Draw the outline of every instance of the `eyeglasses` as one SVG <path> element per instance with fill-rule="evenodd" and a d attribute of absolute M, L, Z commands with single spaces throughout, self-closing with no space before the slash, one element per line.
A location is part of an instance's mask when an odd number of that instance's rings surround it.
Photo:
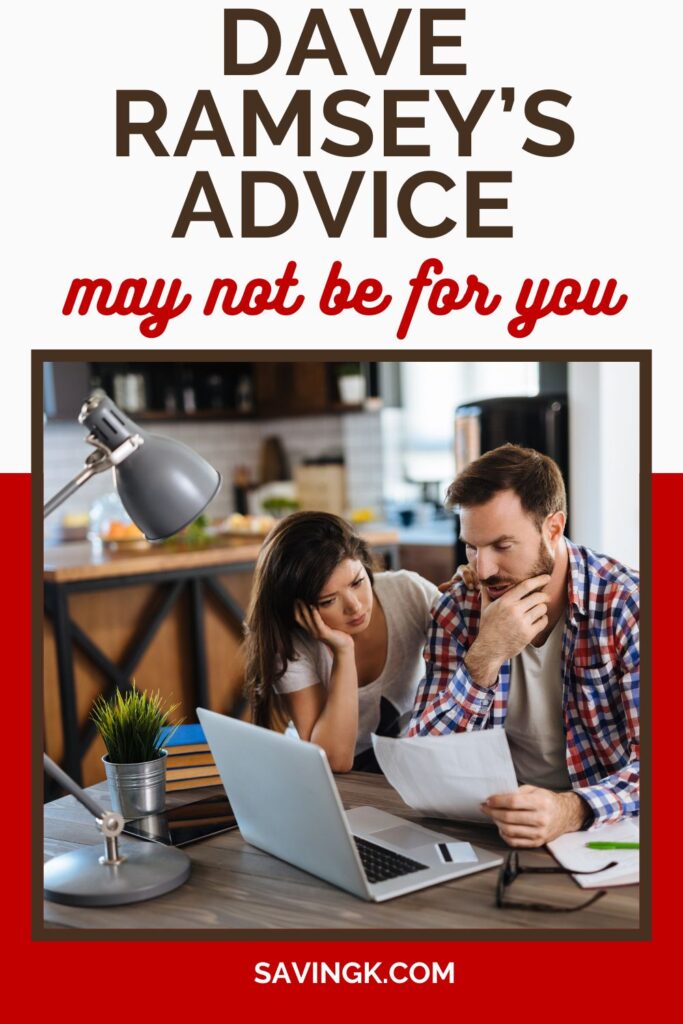
<path fill-rule="evenodd" d="M 527 867 L 519 865 L 518 852 L 514 850 L 508 854 L 499 874 L 496 895 L 496 906 L 500 908 L 511 908 L 544 912 L 571 912 L 584 909 L 594 903 L 606 894 L 606 890 L 601 890 L 591 896 L 588 900 L 573 906 L 559 906 L 543 903 L 515 901 L 505 898 L 505 891 L 520 874 L 583 874 L 587 875 L 599 873 L 615 866 L 617 862 L 613 861 L 602 867 L 588 871 L 571 871 L 561 866 L 539 867 Z"/>

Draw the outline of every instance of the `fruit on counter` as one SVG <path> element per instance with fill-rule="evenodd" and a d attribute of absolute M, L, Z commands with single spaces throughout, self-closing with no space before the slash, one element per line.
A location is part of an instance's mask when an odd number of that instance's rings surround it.
<path fill-rule="evenodd" d="M 126 523 L 117 520 L 113 520 L 109 522 L 105 531 L 102 535 L 102 539 L 106 541 L 118 541 L 145 540 L 144 534 L 134 523 Z"/>
<path fill-rule="evenodd" d="M 249 528 L 249 517 L 243 514 L 236 512 L 227 517 L 224 524 L 227 529 L 246 530 Z"/>
<path fill-rule="evenodd" d="M 223 528 L 230 532 L 264 534 L 270 530 L 276 521 L 272 516 L 266 515 L 245 515 L 238 513 L 232 513 L 224 522 Z"/>
<path fill-rule="evenodd" d="M 255 532 L 264 534 L 269 532 L 271 528 L 275 525 L 276 519 L 270 515 L 253 516 L 253 524 L 252 528 Z"/>
<path fill-rule="evenodd" d="M 356 508 L 351 511 L 350 515 L 350 519 L 353 524 L 362 524 L 372 522 L 375 518 L 375 514 L 373 508 Z"/>

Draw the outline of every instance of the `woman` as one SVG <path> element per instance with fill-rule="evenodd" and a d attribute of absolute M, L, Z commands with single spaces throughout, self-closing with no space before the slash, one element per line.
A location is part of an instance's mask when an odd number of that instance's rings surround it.
<path fill-rule="evenodd" d="M 399 735 L 410 716 L 419 680 L 423 672 L 422 651 L 430 618 L 430 607 L 439 590 L 415 573 L 403 571 L 373 574 L 369 549 L 342 518 L 323 512 L 302 512 L 288 516 L 269 533 L 257 561 L 251 602 L 247 616 L 246 667 L 247 689 L 256 723 L 271 727 L 275 712 L 281 708 L 292 721 L 300 737 L 324 748 L 333 771 L 376 768 L 370 734 Z"/>

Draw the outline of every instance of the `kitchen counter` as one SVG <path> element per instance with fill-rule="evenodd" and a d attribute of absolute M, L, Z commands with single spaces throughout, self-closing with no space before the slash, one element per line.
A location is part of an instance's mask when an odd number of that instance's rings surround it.
<path fill-rule="evenodd" d="M 138 575 L 165 571 L 256 562 L 264 537 L 234 536 L 211 537 L 206 542 L 192 543 L 177 541 L 158 543 L 138 542 L 120 543 L 116 546 L 94 545 L 89 542 L 63 544 L 45 548 L 44 577 L 46 582 L 59 583 Z M 399 543 L 399 531 L 388 527 L 358 531 L 371 547 L 388 551 Z"/>
<path fill-rule="evenodd" d="M 262 543 L 262 538 L 251 540 L 219 538 L 211 540 L 210 544 L 190 544 L 178 542 L 155 544 L 140 542 L 100 547 L 89 542 L 63 544 L 45 549 L 44 566 L 44 581 L 58 583 L 101 579 L 122 576 L 132 576 L 165 570 L 246 562 L 255 562 Z"/>

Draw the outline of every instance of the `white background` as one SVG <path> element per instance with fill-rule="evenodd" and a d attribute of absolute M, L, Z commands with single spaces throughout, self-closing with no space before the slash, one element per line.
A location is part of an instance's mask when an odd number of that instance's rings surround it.
<path fill-rule="evenodd" d="M 680 204 L 679 16 L 673 3 L 471 1 L 465 22 L 442 30 L 461 32 L 463 47 L 438 56 L 467 62 L 467 77 L 419 77 L 417 15 L 414 9 L 389 76 L 377 80 L 370 71 L 345 4 L 322 3 L 350 74 L 335 78 L 324 61 L 308 62 L 299 78 L 285 76 L 285 67 L 310 5 L 293 0 L 255 4 L 279 17 L 284 53 L 274 69 L 260 77 L 227 78 L 223 75 L 222 2 L 121 1 L 115 5 L 69 1 L 14 4 L 3 31 L 4 124 L 4 371 L 0 380 L 2 423 L 0 470 L 28 470 L 30 349 L 166 348 L 372 348 L 419 359 L 420 349 L 499 348 L 532 353 L 546 348 L 652 348 L 654 352 L 654 469 L 681 471 L 677 407 L 681 364 L 678 295 Z M 447 172 L 459 185 L 446 197 L 433 190 L 433 220 L 447 214 L 464 221 L 464 177 L 467 170 L 512 170 L 508 212 L 494 215 L 514 227 L 514 239 L 466 239 L 461 227 L 438 241 L 417 240 L 391 215 L 388 240 L 372 240 L 369 195 L 363 187 L 342 239 L 328 240 L 303 185 L 303 169 L 317 169 L 336 204 L 349 171 L 388 169 L 391 194 L 410 173 L 428 168 Z M 405 131 L 404 139 L 431 143 L 431 157 L 384 159 L 378 142 L 364 158 L 342 159 L 321 155 L 323 99 L 336 89 L 353 88 L 373 93 L 366 114 L 381 139 L 381 89 L 450 89 L 464 108 L 481 88 L 515 87 L 518 102 L 508 115 L 494 98 L 475 133 L 473 157 L 457 158 L 456 136 L 436 99 L 404 111 L 427 117 L 426 129 Z M 131 158 L 115 157 L 115 90 L 149 88 L 163 95 L 170 114 L 161 135 L 172 151 L 196 91 L 211 88 L 238 156 L 222 159 L 212 142 L 195 143 L 186 158 L 154 158 L 140 139 L 133 139 Z M 77 276 L 181 278 L 195 302 L 156 342 L 141 337 L 136 317 L 61 316 L 68 285 Z M 583 313 L 545 319 L 524 343 L 512 339 L 505 329 L 520 282 L 526 277 L 617 278 L 630 301 L 620 316 L 589 318 Z M 457 281 L 474 272 L 506 297 L 499 313 L 485 319 L 465 310 L 445 318 L 418 314 L 406 342 L 396 342 L 395 332 L 407 281 L 426 257 L 438 257 Z M 277 277 L 288 259 L 295 259 L 307 302 L 295 317 L 202 317 L 201 298 L 214 276 Z M 293 136 L 276 150 L 264 139 L 258 158 L 241 159 L 240 101 L 243 88 L 259 88 L 277 118 L 296 87 L 313 89 L 313 156 L 296 158 Z M 281 171 L 295 181 L 302 201 L 296 226 L 278 240 L 239 239 L 239 174 L 245 168 Z M 524 154 L 523 98 L 542 87 L 563 90 L 574 97 L 565 114 L 577 134 L 573 151 L 557 160 Z M 323 317 L 317 309 L 317 296 L 332 260 L 340 258 L 355 278 L 377 275 L 396 299 L 385 315 Z M 210 170 L 236 238 L 219 240 L 212 225 L 192 225 L 185 240 L 170 236 L 195 170 Z M 385 34 L 396 7 L 378 0 L 364 6 L 379 39 Z"/>

